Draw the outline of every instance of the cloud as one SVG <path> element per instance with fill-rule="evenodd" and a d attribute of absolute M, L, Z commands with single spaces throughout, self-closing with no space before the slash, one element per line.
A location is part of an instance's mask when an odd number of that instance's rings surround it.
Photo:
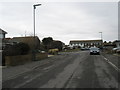
<path fill-rule="evenodd" d="M 102 3 L 96 2 L 75 2 L 69 3 L 70 2 L 54 3 L 56 2 L 45 3 L 45 2 L 41 4 L 43 5 L 36 8 L 36 33 L 39 37 L 41 39 L 45 37 L 50 36 L 54 38 L 62 41 L 68 44 L 70 39 L 100 39 L 100 35 L 99 32 L 103 32 L 104 41 L 105 40 L 114 40 L 118 38 L 116 34 L 119 32 L 117 32 L 118 28 L 117 23 L 118 23 L 117 19 L 117 3 L 110 2 L 100 2 Z M 31 34 L 33 31 L 33 2 L 28 3 L 28 2 L 24 3 L 2 3 L 2 5 L 0 6 L 2 9 L 0 15 L 1 18 L 2 16 L 2 23 L 0 23 L 1 27 L 2 28 L 6 30 L 7 30 L 8 34 L 7 36 L 20 36 L 25 34 L 25 30 L 27 34 Z"/>

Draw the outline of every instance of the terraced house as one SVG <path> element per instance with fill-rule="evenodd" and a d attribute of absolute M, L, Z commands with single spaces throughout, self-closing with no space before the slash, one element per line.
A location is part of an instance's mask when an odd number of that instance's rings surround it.
<path fill-rule="evenodd" d="M 115 44 L 117 48 L 120 48 L 120 40 L 116 40 L 112 43 Z"/>
<path fill-rule="evenodd" d="M 96 46 L 97 47 L 101 47 L 103 42 L 102 40 L 72 40 L 69 42 L 69 46 L 72 47 L 84 47 L 88 48 Z"/>

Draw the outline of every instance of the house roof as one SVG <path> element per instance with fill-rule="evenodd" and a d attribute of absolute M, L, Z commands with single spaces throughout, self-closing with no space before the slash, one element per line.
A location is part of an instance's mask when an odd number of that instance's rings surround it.
<path fill-rule="evenodd" d="M 70 43 L 75 42 L 87 42 L 98 41 L 103 41 L 101 40 L 71 40 Z"/>
<path fill-rule="evenodd" d="M 113 41 L 113 43 L 118 42 L 120 42 L 120 40 L 117 40 Z"/>
<path fill-rule="evenodd" d="M 39 38 L 36 35 L 35 38 L 33 36 L 27 36 L 27 37 L 14 37 L 12 38 L 11 42 L 13 42 L 13 43 L 16 42 L 16 43 L 20 43 L 20 42 L 28 44 L 30 48 L 33 49 L 36 46 L 36 47 L 39 47 L 40 41 Z M 34 46 L 34 45 L 36 45 Z M 35 43 L 35 44 L 34 44 Z"/>
<path fill-rule="evenodd" d="M 8 33 L 0 28 L 0 34 L 6 34 Z"/>
<path fill-rule="evenodd" d="M 29 36 L 25 37 L 14 37 L 13 36 L 12 41 L 17 42 L 28 42 L 33 43 L 34 41 L 34 37 L 32 36 Z M 35 39 L 35 40 L 39 39 L 38 40 L 40 39 L 36 36 Z"/>

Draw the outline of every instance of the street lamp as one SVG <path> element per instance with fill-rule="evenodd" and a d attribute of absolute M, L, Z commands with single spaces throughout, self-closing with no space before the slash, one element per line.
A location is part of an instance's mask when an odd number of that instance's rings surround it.
<path fill-rule="evenodd" d="M 98 32 L 101 33 L 101 41 L 102 39 L 102 32 Z"/>
<path fill-rule="evenodd" d="M 34 45 L 33 56 L 33 60 L 35 60 L 36 59 L 35 54 L 36 54 L 35 49 L 35 11 L 36 7 L 42 5 L 40 4 L 37 4 L 33 5 L 33 22 L 34 34 Z"/>
<path fill-rule="evenodd" d="M 101 50 L 103 47 L 103 43 L 102 32 L 98 32 L 101 34 L 101 39 L 102 41 L 101 46 Z"/>
<path fill-rule="evenodd" d="M 40 6 L 42 4 L 35 4 L 37 5 L 33 5 L 33 20 L 34 24 L 33 22 L 34 28 L 34 38 L 35 36 L 35 12 L 36 6 Z"/>

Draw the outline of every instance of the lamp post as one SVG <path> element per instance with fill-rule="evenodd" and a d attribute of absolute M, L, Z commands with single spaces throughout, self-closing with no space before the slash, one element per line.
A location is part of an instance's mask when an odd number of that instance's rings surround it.
<path fill-rule="evenodd" d="M 34 34 L 34 40 L 33 44 L 34 42 L 33 54 L 33 62 L 36 58 L 36 53 L 35 48 L 36 50 L 35 45 L 35 11 L 36 7 L 42 5 L 40 4 L 37 4 L 33 5 L 33 22 Z"/>
<path fill-rule="evenodd" d="M 102 39 L 102 32 L 98 32 L 101 34 L 101 41 Z"/>
<path fill-rule="evenodd" d="M 101 38 L 102 42 L 101 45 L 101 49 L 103 49 L 103 43 L 102 32 L 98 32 L 101 34 Z"/>

